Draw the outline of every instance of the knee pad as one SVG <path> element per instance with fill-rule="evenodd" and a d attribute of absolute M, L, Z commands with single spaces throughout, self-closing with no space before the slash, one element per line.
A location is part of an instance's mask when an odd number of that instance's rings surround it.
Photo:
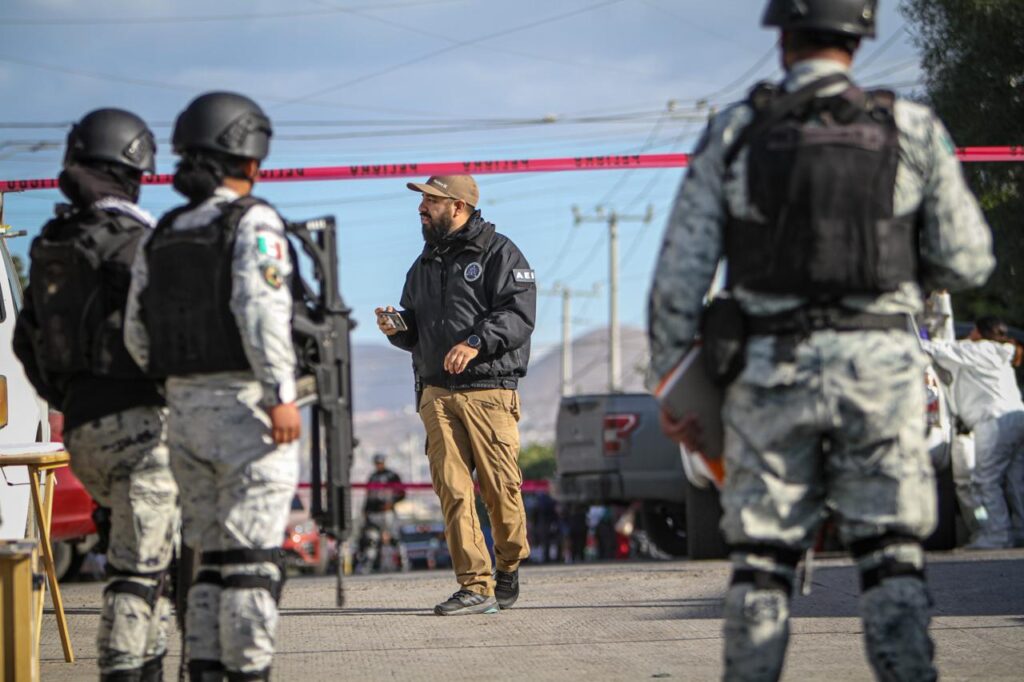
<path fill-rule="evenodd" d="M 160 596 L 166 596 L 169 585 L 167 578 L 167 570 L 146 573 L 122 571 L 111 567 L 107 570 L 111 578 L 104 589 L 104 593 L 125 594 L 132 594 L 144 600 L 152 610 Z M 155 581 L 155 585 L 149 586 L 132 579 L 139 579 Z"/>
<path fill-rule="evenodd" d="M 276 580 L 265 576 L 246 574 L 221 574 L 222 585 L 224 589 L 242 588 L 255 589 L 263 589 L 270 593 L 276 603 L 280 602 L 286 575 L 285 555 L 281 548 L 267 548 L 261 549 L 241 548 L 239 549 L 203 552 L 201 562 L 207 565 L 272 563 L 278 567 L 280 577 Z"/>
<path fill-rule="evenodd" d="M 732 553 L 739 553 L 761 560 L 756 563 L 763 563 L 765 567 L 734 567 L 730 586 L 749 584 L 760 590 L 779 590 L 788 597 L 792 593 L 793 583 L 791 578 L 801 557 L 801 551 L 775 545 L 740 544 L 731 547 Z"/>
<path fill-rule="evenodd" d="M 900 577 L 914 578 L 924 583 L 925 575 L 923 564 L 923 550 L 918 539 L 912 536 L 897 534 L 887 534 L 878 537 L 856 541 L 850 544 L 850 549 L 859 568 L 862 593 L 877 587 L 889 578 Z M 913 556 L 910 560 L 897 556 L 900 547 L 908 549 Z"/>

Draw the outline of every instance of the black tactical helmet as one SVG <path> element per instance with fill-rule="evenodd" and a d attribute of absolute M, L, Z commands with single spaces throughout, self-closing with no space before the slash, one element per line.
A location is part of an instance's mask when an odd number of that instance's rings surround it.
<path fill-rule="evenodd" d="M 766 27 L 775 27 L 785 30 L 804 30 L 828 32 L 858 38 L 875 38 L 876 9 L 878 0 L 769 0 L 762 19 L 762 25 Z"/>
<path fill-rule="evenodd" d="M 127 111 L 111 108 L 90 111 L 79 123 L 73 125 L 68 135 L 63 166 L 78 162 L 101 161 L 117 163 L 142 172 L 154 173 L 156 148 L 154 136 L 142 119 Z"/>
<path fill-rule="evenodd" d="M 210 92 L 202 95 L 193 100 L 177 119 L 173 132 L 172 143 L 175 152 L 180 153 L 189 150 L 207 150 L 250 159 L 263 160 L 269 153 L 269 139 L 272 134 L 270 120 L 253 100 L 239 94 L 226 92 Z"/>

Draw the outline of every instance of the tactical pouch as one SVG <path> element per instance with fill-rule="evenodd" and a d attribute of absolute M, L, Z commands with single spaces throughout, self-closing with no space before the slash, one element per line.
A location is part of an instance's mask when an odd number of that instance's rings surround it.
<path fill-rule="evenodd" d="M 705 309 L 702 317 L 703 359 L 714 382 L 720 386 L 727 386 L 740 374 L 745 365 L 746 327 L 744 314 L 738 302 L 733 297 L 720 296 L 713 299 Z"/>

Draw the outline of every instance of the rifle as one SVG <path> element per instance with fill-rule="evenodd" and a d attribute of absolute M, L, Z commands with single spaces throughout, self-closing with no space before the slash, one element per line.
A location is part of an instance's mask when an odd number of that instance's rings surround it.
<path fill-rule="evenodd" d="M 324 532 L 341 544 L 348 538 L 352 527 L 350 473 L 354 447 L 350 333 L 355 323 L 339 292 L 336 223 L 333 215 L 301 222 L 287 222 L 287 234 L 296 238 L 309 260 L 318 286 L 315 290 L 301 277 L 297 255 L 293 253 L 294 270 L 292 285 L 294 306 L 293 339 L 299 367 L 298 404 L 312 407 L 311 432 L 311 515 Z M 344 561 L 338 560 L 336 602 L 339 607 L 344 605 L 343 579 Z"/>

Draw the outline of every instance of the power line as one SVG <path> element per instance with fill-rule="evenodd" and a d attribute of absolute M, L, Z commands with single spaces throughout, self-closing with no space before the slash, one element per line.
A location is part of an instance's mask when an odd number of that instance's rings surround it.
<path fill-rule="evenodd" d="M 294 10 L 283 12 L 254 12 L 242 14 L 231 14 L 180 16 L 135 17 L 115 16 L 102 18 L 56 19 L 5 18 L 2 23 L 6 26 L 93 26 L 167 24 L 250 21 L 254 20 L 304 18 L 365 10 L 401 9 L 460 2 L 465 0 L 420 0 L 415 2 L 380 3 L 319 10 Z"/>
<path fill-rule="evenodd" d="M 71 68 L 24 59 L 0 53 L 0 62 L 12 63 L 42 70 L 125 84 L 194 93 L 198 91 L 207 90 L 211 88 L 147 79 L 137 78 Z M 407 114 L 412 113 L 425 113 L 398 109 L 346 104 L 308 100 L 305 104 L 312 106 L 382 112 Z M 268 94 L 254 93 L 254 97 L 270 101 L 287 102 L 288 98 Z"/>
<path fill-rule="evenodd" d="M 718 32 L 700 24 L 698 24 L 688 17 L 683 16 L 673 10 L 670 10 L 651 0 L 640 0 L 645 4 L 667 15 L 675 18 L 681 22 L 691 27 L 722 40 L 741 47 L 747 51 L 752 51 L 748 44 L 742 42 L 728 35 Z"/>
<path fill-rule="evenodd" d="M 875 61 L 885 52 L 893 46 L 900 37 L 903 30 L 907 25 L 904 21 L 886 41 L 876 48 L 869 54 L 865 56 L 863 60 L 856 64 L 856 69 L 860 70 L 868 66 Z"/>
<path fill-rule="evenodd" d="M 299 103 L 304 103 L 311 99 L 392 73 L 412 65 L 458 49 L 540 26 L 622 2 L 624 0 L 606 0 L 599 3 L 506 29 L 483 36 L 444 47 L 419 56 L 361 76 L 285 101 L 282 106 Z"/>
<path fill-rule="evenodd" d="M 502 53 L 535 60 L 593 70 L 598 69 L 634 75 L 646 75 L 641 72 L 612 65 L 601 65 L 585 63 L 510 49 L 495 45 L 485 45 L 481 48 L 487 51 Z M 454 44 L 460 42 L 448 35 L 427 30 L 392 20 L 379 17 L 352 9 L 341 9 L 339 10 L 357 16 L 361 18 Z M 332 7 L 332 4 L 321 0 L 308 0 L 315 4 L 326 7 Z"/>

